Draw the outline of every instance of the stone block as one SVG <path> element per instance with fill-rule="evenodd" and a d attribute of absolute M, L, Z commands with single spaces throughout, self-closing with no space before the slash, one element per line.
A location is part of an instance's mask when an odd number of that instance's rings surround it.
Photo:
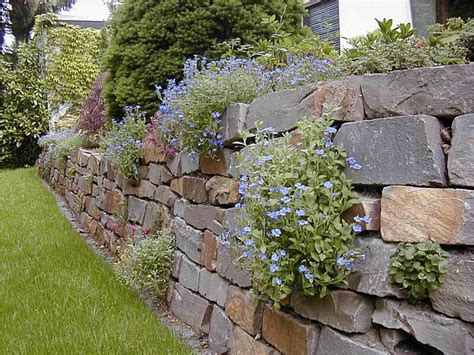
<path fill-rule="evenodd" d="M 113 181 L 109 180 L 105 178 L 103 180 L 103 187 L 108 190 L 111 191 L 116 189 L 117 187 L 116 183 Z"/>
<path fill-rule="evenodd" d="M 137 198 L 131 195 L 128 199 L 128 219 L 132 222 L 138 223 L 139 224 L 143 224 L 147 206 L 148 203 L 145 201 Z"/>
<path fill-rule="evenodd" d="M 142 151 L 143 159 L 145 164 L 154 163 L 162 163 L 166 162 L 167 158 L 165 153 L 162 150 L 162 148 L 150 142 L 145 142 L 142 147 Z"/>
<path fill-rule="evenodd" d="M 365 114 L 370 118 L 375 118 L 392 116 L 424 114 L 445 118 L 450 118 L 467 113 L 474 112 L 474 64 L 455 65 L 421 68 L 399 71 L 383 74 L 370 74 L 364 76 L 361 86 L 364 102 Z"/>
<path fill-rule="evenodd" d="M 154 232 L 160 228 L 163 219 L 162 212 L 162 206 L 159 204 L 152 202 L 148 202 L 148 206 L 147 206 L 144 218 L 143 227 L 147 229 L 151 232 Z"/>
<path fill-rule="evenodd" d="M 378 236 L 372 237 L 359 237 L 355 239 L 354 245 L 365 258 L 361 259 L 357 258 L 355 261 L 355 268 L 356 272 L 351 274 L 347 280 L 349 289 L 371 295 L 382 297 L 390 297 L 405 298 L 407 292 L 391 283 L 389 273 L 391 258 L 395 253 L 397 249 L 397 244 L 393 243 L 386 243 Z"/>
<path fill-rule="evenodd" d="M 211 204 L 218 205 L 234 205 L 240 201 L 239 182 L 233 179 L 220 176 L 214 176 L 204 185 L 209 194 L 209 199 Z"/>
<path fill-rule="evenodd" d="M 183 252 L 192 260 L 197 263 L 201 263 L 201 253 L 203 242 L 203 233 L 187 225 L 183 219 L 179 218 L 175 218 L 171 223 L 172 229 L 175 234 L 176 238 L 176 244 L 179 249 Z"/>
<path fill-rule="evenodd" d="M 163 165 L 155 164 L 151 163 L 149 166 L 149 181 L 154 184 L 156 185 L 169 184 L 173 178 L 173 177 L 170 171 Z"/>
<path fill-rule="evenodd" d="M 223 354 L 229 352 L 229 340 L 231 339 L 234 327 L 234 325 L 230 319 L 226 316 L 224 311 L 218 306 L 214 305 L 211 319 L 209 337 L 209 345 L 210 349 L 218 354 Z"/>
<path fill-rule="evenodd" d="M 256 340 L 239 327 L 234 327 L 234 329 L 230 343 L 230 348 L 229 355 L 276 355 L 280 354 L 277 350 L 261 342 Z"/>
<path fill-rule="evenodd" d="M 314 115 L 319 118 L 324 113 L 333 110 L 332 118 L 339 121 L 359 121 L 364 119 L 364 109 L 361 88 L 362 76 L 351 76 L 326 83 L 317 89 L 312 95 L 314 102 Z"/>
<path fill-rule="evenodd" d="M 252 335 L 255 335 L 260 332 L 262 323 L 263 311 L 263 304 L 259 299 L 257 294 L 252 291 L 242 289 L 231 285 L 228 289 L 227 298 L 225 305 L 225 311 L 228 317 L 248 333 Z"/>
<path fill-rule="evenodd" d="M 184 211 L 186 206 L 190 205 L 189 201 L 183 198 L 179 199 L 178 197 L 175 202 L 173 206 L 173 214 L 177 217 L 184 218 Z"/>
<path fill-rule="evenodd" d="M 127 208 L 126 204 L 126 200 L 122 194 L 119 190 L 115 190 L 111 191 L 105 191 L 105 197 L 102 204 L 102 209 L 106 212 L 110 214 L 122 214 Z"/>
<path fill-rule="evenodd" d="M 191 326 L 197 332 L 209 334 L 210 322 L 212 314 L 212 305 L 207 300 L 176 283 L 175 284 L 171 295 L 171 299 L 169 307 L 170 311 L 183 321 Z"/>
<path fill-rule="evenodd" d="M 451 185 L 467 187 L 474 187 L 474 114 L 467 114 L 455 118 L 452 125 L 453 137 L 448 157 L 448 162 L 449 180 Z"/>
<path fill-rule="evenodd" d="M 320 355 L 334 354 L 341 355 L 350 355 L 354 354 L 361 355 L 386 355 L 390 354 L 386 351 L 371 347 L 350 337 L 344 335 L 328 327 L 323 327 L 319 339 L 320 339 L 315 354 Z"/>
<path fill-rule="evenodd" d="M 92 196 L 94 197 L 101 196 L 105 196 L 105 189 L 102 187 L 98 186 L 94 184 L 92 188 Z"/>
<path fill-rule="evenodd" d="M 100 210 L 97 208 L 96 201 L 94 198 L 88 196 L 88 197 L 85 198 L 85 209 L 86 211 L 91 217 L 95 219 L 99 219 L 100 217 Z"/>
<path fill-rule="evenodd" d="M 307 116 L 314 115 L 314 100 L 311 94 L 318 88 L 318 84 L 309 84 L 295 89 L 290 89 L 276 92 L 261 96 L 255 99 L 250 105 L 248 110 L 246 126 L 247 129 L 254 129 L 257 121 L 262 121 L 262 128 L 272 127 L 279 132 L 284 132 L 295 128 L 297 121 Z"/>
<path fill-rule="evenodd" d="M 474 251 L 471 251 L 451 253 L 449 271 L 443 276 L 443 282 L 438 290 L 430 294 L 431 303 L 434 309 L 449 316 L 460 318 L 469 322 L 474 322 Z"/>
<path fill-rule="evenodd" d="M 262 335 L 264 339 L 284 354 L 304 355 L 309 354 L 315 354 L 315 352 L 319 337 L 320 328 L 306 321 L 301 320 L 289 314 L 274 310 L 271 306 L 267 305 L 264 310 L 263 317 Z"/>
<path fill-rule="evenodd" d="M 204 231 L 204 241 L 202 251 L 202 263 L 206 268 L 207 270 L 211 271 L 215 271 L 217 262 L 217 237 L 213 233 L 208 230 Z"/>
<path fill-rule="evenodd" d="M 224 113 L 222 117 L 221 126 L 221 130 L 225 144 L 232 145 L 236 141 L 240 139 L 239 132 L 247 129 L 246 123 L 247 121 L 247 116 L 249 108 L 249 104 L 237 103 L 229 106 Z"/>
<path fill-rule="evenodd" d="M 115 181 L 117 185 L 122 191 L 123 195 L 137 195 L 138 183 L 135 181 L 125 177 L 120 171 L 118 171 L 115 177 Z"/>
<path fill-rule="evenodd" d="M 179 283 L 183 286 L 194 291 L 198 292 L 200 284 L 199 281 L 201 267 L 193 262 L 185 256 L 181 257 L 181 262 L 179 276 Z"/>
<path fill-rule="evenodd" d="M 321 299 L 319 296 L 306 296 L 300 293 L 293 293 L 291 300 L 291 305 L 296 313 L 306 318 L 311 319 L 340 330 L 350 333 L 365 333 L 372 327 L 372 315 L 375 308 L 372 299 L 366 296 L 351 291 L 341 290 L 333 290 L 325 297 Z"/>
<path fill-rule="evenodd" d="M 199 158 L 193 157 L 186 153 L 178 153 L 171 159 L 167 161 L 167 166 L 172 174 L 176 177 L 180 177 L 184 175 L 193 173 L 199 170 Z"/>
<path fill-rule="evenodd" d="M 225 305 L 228 287 L 229 287 L 229 282 L 218 275 L 218 274 L 210 272 L 204 268 L 199 271 L 199 292 L 202 296 L 211 301 L 216 302 L 219 306 L 224 307 Z"/>
<path fill-rule="evenodd" d="M 177 198 L 177 195 L 171 191 L 170 187 L 163 185 L 161 185 L 156 188 L 154 196 L 154 199 L 162 203 L 167 206 L 172 207 L 173 207 L 174 204 Z"/>
<path fill-rule="evenodd" d="M 156 186 L 150 182 L 146 180 L 140 180 L 137 190 L 137 196 L 141 198 L 153 199 L 156 191 Z"/>
<path fill-rule="evenodd" d="M 92 188 L 93 182 L 91 174 L 86 176 L 79 176 L 78 183 L 79 190 L 85 195 L 91 195 L 92 193 Z"/>
<path fill-rule="evenodd" d="M 220 150 L 215 158 L 211 157 L 207 155 L 202 155 L 200 161 L 200 169 L 203 174 L 210 175 L 215 175 L 228 176 L 233 163 L 235 159 L 234 156 L 234 151 L 231 149 L 225 148 Z"/>
<path fill-rule="evenodd" d="M 348 156 L 354 157 L 362 166 L 359 171 L 348 167 L 345 172 L 354 184 L 373 185 L 406 185 L 429 186 L 444 186 L 446 182 L 445 158 L 441 144 L 441 125 L 436 118 L 424 115 L 376 119 L 344 124 L 335 136 L 335 144 L 341 146 L 347 151 Z"/>
<path fill-rule="evenodd" d="M 223 214 L 220 220 L 224 229 L 233 233 L 238 233 L 242 227 L 240 220 L 246 217 L 244 209 L 233 207 L 235 208 L 231 208 L 223 210 Z"/>
<path fill-rule="evenodd" d="M 444 189 L 391 186 L 384 189 L 382 195 L 381 234 L 384 241 L 399 242 L 421 242 L 430 240 L 442 244 L 451 244 L 474 245 L 474 191 L 461 189 Z"/>
<path fill-rule="evenodd" d="M 111 157 L 109 156 L 105 156 L 104 158 L 106 166 L 106 178 L 111 181 L 115 181 L 116 175 L 116 169 L 113 162 Z"/>
<path fill-rule="evenodd" d="M 375 197 L 362 194 L 359 197 L 359 202 L 354 205 L 348 210 L 344 212 L 343 217 L 348 223 L 354 223 L 354 217 L 358 216 L 362 217 L 365 216 L 369 216 L 372 220 L 368 223 L 363 223 L 364 230 L 371 231 L 377 231 L 380 229 L 381 197 Z"/>
<path fill-rule="evenodd" d="M 83 149 L 79 149 L 77 153 L 77 162 L 79 166 L 83 167 L 87 167 L 89 158 L 90 158 L 92 152 Z"/>
<path fill-rule="evenodd" d="M 194 227 L 202 230 L 207 229 L 213 220 L 217 220 L 219 221 L 222 215 L 222 210 L 218 208 L 213 206 L 201 205 L 187 205 L 184 209 L 184 219 L 186 222 Z"/>
<path fill-rule="evenodd" d="M 149 180 L 149 167 L 146 165 L 140 165 L 138 169 L 138 179 L 141 180 Z"/>
<path fill-rule="evenodd" d="M 172 181 L 170 186 L 171 190 L 183 197 L 196 203 L 206 203 L 208 198 L 207 199 L 206 185 L 207 179 L 201 177 L 195 176 L 183 176 Z"/>
<path fill-rule="evenodd" d="M 171 275 L 178 280 L 181 268 L 181 264 L 183 257 L 185 257 L 183 253 L 178 250 L 175 250 L 173 254 L 171 271 Z"/>
<path fill-rule="evenodd" d="M 217 263 L 216 270 L 218 274 L 236 284 L 242 287 L 250 287 L 252 280 L 251 273 L 235 264 L 238 257 L 235 251 L 219 243 L 218 245 L 217 258 Z"/>
<path fill-rule="evenodd" d="M 411 305 L 407 303 L 388 299 L 377 299 L 376 304 L 376 309 L 373 316 L 373 321 L 387 328 L 394 329 L 400 329 L 414 336 L 420 343 L 428 345 L 448 354 L 465 354 L 472 353 L 474 344 L 473 333 L 474 335 L 474 325 L 433 312 L 430 307 L 422 305 Z"/>

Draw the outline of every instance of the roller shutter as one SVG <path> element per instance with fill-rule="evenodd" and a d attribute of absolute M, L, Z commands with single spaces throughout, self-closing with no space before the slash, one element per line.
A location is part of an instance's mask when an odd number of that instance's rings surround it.
<path fill-rule="evenodd" d="M 340 37 L 339 33 L 340 29 L 339 18 L 339 0 L 323 0 L 323 1 L 307 6 L 308 14 L 304 20 L 304 24 L 312 29 L 313 33 L 320 36 L 322 39 L 327 40 L 333 43 L 335 48 L 340 49 Z"/>

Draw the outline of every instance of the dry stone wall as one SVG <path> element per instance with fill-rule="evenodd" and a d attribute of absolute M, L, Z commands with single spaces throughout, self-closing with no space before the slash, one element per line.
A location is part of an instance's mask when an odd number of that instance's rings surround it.
<path fill-rule="evenodd" d="M 331 83 L 317 84 L 264 96 L 247 105 L 237 104 L 229 107 L 223 118 L 223 131 L 227 146 L 215 160 L 205 156 L 195 160 L 182 153 L 169 160 L 154 147 L 144 146 L 144 164 L 140 169 L 140 181 L 135 184 L 115 169 L 110 158 L 96 152 L 81 150 L 71 152 L 64 170 L 52 161 L 52 168 L 48 169 L 42 156 L 38 161 L 39 174 L 57 191 L 63 195 L 82 226 L 115 254 L 130 236 L 130 228 L 134 223 L 150 229 L 170 227 L 175 233 L 177 246 L 172 265 L 172 280 L 167 299 L 171 311 L 197 331 L 208 335 L 211 350 L 217 353 L 242 354 L 421 354 L 431 353 L 466 354 L 474 353 L 474 145 L 474 65 L 459 65 L 344 78 Z M 295 293 L 279 312 L 259 299 L 252 289 L 252 274 L 234 264 L 235 255 L 219 244 L 218 236 L 226 230 L 237 231 L 239 210 L 233 207 L 239 198 L 237 177 L 240 173 L 236 165 L 233 141 L 238 138 L 238 129 L 252 129 L 258 119 L 282 132 L 293 129 L 297 121 L 306 115 L 320 116 L 331 105 L 337 108 L 336 114 L 340 127 L 335 140 L 365 167 L 359 171 L 347 171 L 360 195 L 360 203 L 345 213 L 349 219 L 358 214 L 371 215 L 372 221 L 356 240 L 356 245 L 367 258 L 356 261 L 357 272 L 350 276 L 347 286 L 332 290 L 328 298 L 306 297 Z M 440 289 L 430 294 L 429 300 L 412 306 L 406 301 L 407 293 L 389 282 L 389 264 L 399 242 L 420 242 L 428 240 L 440 243 L 450 254 L 450 268 Z"/>

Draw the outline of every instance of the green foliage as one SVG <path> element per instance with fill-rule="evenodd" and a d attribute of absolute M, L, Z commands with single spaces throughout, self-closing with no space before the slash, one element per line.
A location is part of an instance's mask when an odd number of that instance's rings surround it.
<path fill-rule="evenodd" d="M 465 56 L 467 51 L 467 56 L 471 61 L 474 60 L 474 19 L 469 19 L 465 21 L 460 18 L 449 18 L 446 24 L 436 24 L 430 27 L 430 43 L 433 45 L 440 45 L 444 47 L 447 47 L 454 51 L 458 51 L 459 56 Z"/>
<path fill-rule="evenodd" d="M 115 265 L 114 268 L 126 284 L 143 292 L 149 293 L 157 297 L 162 298 L 166 295 L 171 269 L 172 255 L 175 244 L 174 236 L 169 230 L 160 230 L 155 234 L 148 236 L 147 231 L 137 230 L 134 236 Z"/>
<path fill-rule="evenodd" d="M 113 121 L 110 131 L 106 134 L 102 142 L 102 147 L 106 152 L 111 155 L 115 166 L 128 178 L 138 181 L 139 177 L 138 169 L 143 158 L 142 151 L 142 142 L 147 132 L 146 119 L 143 113 L 139 112 L 138 108 L 126 108 L 126 115 L 123 120 L 119 122 Z"/>
<path fill-rule="evenodd" d="M 465 50 L 458 45 L 454 46 L 447 46 L 441 41 L 436 41 L 432 40 L 428 41 L 414 36 L 414 31 L 409 24 L 403 24 L 393 27 L 393 20 L 384 20 L 378 21 L 379 29 L 364 36 L 355 37 L 349 40 L 350 48 L 344 50 L 341 59 L 341 63 L 348 73 L 354 74 L 377 73 L 389 72 L 393 70 L 410 69 L 420 67 L 450 64 L 461 64 L 465 62 Z"/>
<path fill-rule="evenodd" d="M 117 9 L 111 24 L 111 42 L 106 57 L 106 67 L 111 72 L 105 88 L 105 94 L 109 117 L 120 117 L 120 107 L 138 104 L 149 114 L 153 114 L 159 104 L 154 85 L 158 84 L 163 86 L 169 78 L 180 78 L 183 65 L 186 59 L 196 55 L 204 55 L 212 59 L 218 59 L 222 51 L 215 46 L 227 40 L 240 38 L 244 44 L 268 37 L 272 34 L 271 26 L 261 20 L 267 16 L 285 14 L 284 30 L 297 33 L 303 30 L 301 18 L 305 11 L 300 0 L 270 0 L 257 2 L 249 0 L 191 0 L 187 1 L 165 0 L 160 1 L 144 0 L 126 0 Z"/>
<path fill-rule="evenodd" d="M 341 215 L 357 201 L 350 182 L 342 171 L 346 165 L 346 154 L 341 149 L 333 146 L 332 138 L 336 130 L 331 127 L 332 122 L 328 116 L 320 120 L 311 117 L 299 122 L 297 130 L 280 138 L 270 139 L 273 135 L 271 129 L 258 129 L 255 139 L 256 144 L 247 145 L 241 154 L 242 168 L 247 175 L 241 177 L 240 192 L 244 198 L 241 207 L 245 210 L 240 237 L 241 263 L 253 272 L 259 293 L 275 302 L 277 307 L 282 300 L 289 296 L 296 287 L 307 295 L 326 296 L 331 286 L 341 284 L 353 270 L 354 260 L 359 254 L 352 247 L 353 233 L 362 231 L 364 223 L 370 221 L 369 217 L 355 217 L 356 224 L 349 224 Z M 347 161 L 352 168 L 361 169 L 354 158 L 350 157 Z M 298 136 L 297 143 L 291 143 L 293 138 Z"/>
<path fill-rule="evenodd" d="M 37 142 L 38 137 L 46 131 L 48 116 L 45 83 L 39 76 L 38 55 L 36 48 L 30 44 L 22 44 L 14 54 L 17 60 L 9 60 L 4 57 L 0 57 L 0 166 L 21 166 L 33 164 L 39 153 Z"/>
<path fill-rule="evenodd" d="M 52 111 L 58 111 L 62 104 L 68 104 L 71 106 L 67 113 L 75 115 L 78 114 L 85 99 L 89 93 L 94 82 L 99 72 L 99 66 L 101 46 L 101 33 L 92 29 L 83 29 L 77 26 L 65 25 L 63 24 L 57 27 L 47 27 L 47 45 L 43 50 L 47 51 L 46 78 L 46 82 L 48 90 L 50 107 Z"/>
<path fill-rule="evenodd" d="M 449 259 L 449 254 L 441 249 L 439 244 L 431 242 L 417 243 L 419 244 L 403 243 L 399 244 L 397 251 L 392 258 L 391 262 L 390 271 L 391 281 L 395 284 L 407 290 L 408 292 L 408 300 L 413 303 L 427 297 L 429 292 L 436 291 L 442 282 L 442 276 L 448 271 Z"/>

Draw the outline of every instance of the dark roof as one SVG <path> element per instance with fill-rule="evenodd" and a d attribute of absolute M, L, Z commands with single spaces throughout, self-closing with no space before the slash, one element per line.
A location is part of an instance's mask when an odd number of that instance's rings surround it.
<path fill-rule="evenodd" d="M 78 26 L 82 28 L 86 28 L 101 29 L 107 26 L 107 21 L 99 21 L 79 20 L 59 20 L 59 22 L 68 24 Z"/>

